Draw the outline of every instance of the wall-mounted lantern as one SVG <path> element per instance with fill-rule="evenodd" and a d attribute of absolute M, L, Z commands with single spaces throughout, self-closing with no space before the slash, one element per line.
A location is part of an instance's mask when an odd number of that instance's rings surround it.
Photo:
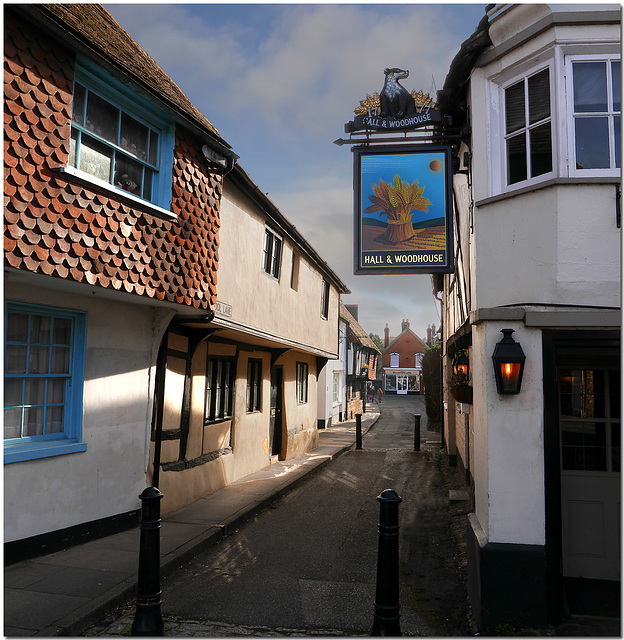
<path fill-rule="evenodd" d="M 452 367 L 453 365 L 453 373 L 457 376 L 466 376 L 466 380 L 469 375 L 469 359 L 465 351 L 461 349 L 456 355 L 453 360 Z"/>
<path fill-rule="evenodd" d="M 511 335 L 515 331 L 512 329 L 502 329 L 503 337 L 496 345 L 492 357 L 494 367 L 497 392 L 500 394 L 518 394 L 520 391 L 524 367 L 526 358 L 520 344 L 515 341 Z"/>

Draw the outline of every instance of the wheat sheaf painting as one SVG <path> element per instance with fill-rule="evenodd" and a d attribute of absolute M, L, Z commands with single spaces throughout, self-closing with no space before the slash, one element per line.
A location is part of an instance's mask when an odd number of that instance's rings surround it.
<path fill-rule="evenodd" d="M 360 237 L 362 252 L 395 252 L 446 251 L 446 207 L 445 158 L 443 153 L 419 153 L 363 156 L 361 160 Z"/>

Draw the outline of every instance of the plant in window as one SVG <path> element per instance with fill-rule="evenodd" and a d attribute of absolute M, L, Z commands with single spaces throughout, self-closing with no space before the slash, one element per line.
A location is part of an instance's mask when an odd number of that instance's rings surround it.
<path fill-rule="evenodd" d="M 412 210 L 427 212 L 427 206 L 431 205 L 431 201 L 423 197 L 425 186 L 419 188 L 418 180 L 410 184 L 402 181 L 399 175 L 395 175 L 392 186 L 380 178 L 378 184 L 372 187 L 374 195 L 369 197 L 372 204 L 365 209 L 363 213 L 371 213 L 380 212 L 388 217 L 388 225 L 386 231 L 382 237 L 384 241 L 394 244 L 407 240 L 415 235 L 412 223 Z"/>

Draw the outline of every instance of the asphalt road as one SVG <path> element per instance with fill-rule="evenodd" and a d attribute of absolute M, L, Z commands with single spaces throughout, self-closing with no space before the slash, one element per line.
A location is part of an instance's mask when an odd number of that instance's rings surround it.
<path fill-rule="evenodd" d="M 467 598 L 457 569 L 456 552 L 451 539 L 448 500 L 438 465 L 439 445 L 426 442 L 440 438 L 427 430 L 424 397 L 385 396 L 381 404 L 382 415 L 363 440 L 363 449 L 347 452 L 248 523 L 236 533 L 200 555 L 163 581 L 163 615 L 201 621 L 210 620 L 231 624 L 305 630 L 309 632 L 334 629 L 349 635 L 369 635 L 373 620 L 377 563 L 379 504 L 375 498 L 386 488 L 395 489 L 403 499 L 400 508 L 400 569 L 401 629 L 402 635 L 429 636 L 466 635 Z M 414 451 L 414 413 L 421 413 L 421 452 Z"/>

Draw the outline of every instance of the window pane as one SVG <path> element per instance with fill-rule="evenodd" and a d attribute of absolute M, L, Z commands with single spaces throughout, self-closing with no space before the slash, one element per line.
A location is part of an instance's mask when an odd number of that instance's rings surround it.
<path fill-rule="evenodd" d="M 80 132 L 76 129 L 72 129 L 70 139 L 70 150 L 69 154 L 68 165 L 74 168 L 77 168 L 77 154 L 78 140 L 80 136 Z"/>
<path fill-rule="evenodd" d="M 616 168 L 620 168 L 621 164 L 621 116 L 614 116 L 614 132 L 615 154 L 615 164 Z"/>
<path fill-rule="evenodd" d="M 28 373 L 35 374 L 44 374 L 48 373 L 49 364 L 50 348 L 47 346 L 31 346 L 29 354 Z"/>
<path fill-rule="evenodd" d="M 111 143 L 118 144 L 119 120 L 119 110 L 108 102 L 92 92 L 89 92 L 87 107 L 87 118 L 85 126 L 87 130 Z"/>
<path fill-rule="evenodd" d="M 605 112 L 608 110 L 607 101 L 607 87 L 606 66 L 606 62 L 583 62 L 573 64 L 574 100 L 574 110 L 576 113 L 599 112 Z"/>
<path fill-rule="evenodd" d="M 612 471 L 615 472 L 621 472 L 620 444 L 621 438 L 620 425 L 618 424 L 611 424 L 611 449 Z"/>
<path fill-rule="evenodd" d="M 152 193 L 153 171 L 144 167 L 144 177 L 143 194 L 143 198 L 150 201 L 152 200 Z"/>
<path fill-rule="evenodd" d="M 7 341 L 14 342 L 21 342 L 26 343 L 28 339 L 28 315 L 9 313 L 7 316 L 6 337 Z"/>
<path fill-rule="evenodd" d="M 543 71 L 533 76 L 528 79 L 529 109 L 529 123 L 532 124 L 544 119 L 550 117 L 550 96 L 549 73 L 549 69 L 544 69 Z"/>
<path fill-rule="evenodd" d="M 620 419 L 621 392 L 620 379 L 620 370 L 611 370 L 608 372 L 609 382 L 610 408 L 610 417 L 616 419 Z"/>
<path fill-rule="evenodd" d="M 576 169 L 583 169 L 610 168 L 608 120 L 607 117 L 575 118 L 576 160 Z"/>
<path fill-rule="evenodd" d="M 127 114 L 122 112 L 121 117 L 121 123 L 120 146 L 125 150 L 144 161 L 147 160 L 149 136 L 149 129 L 145 126 Z"/>
<path fill-rule="evenodd" d="M 525 99 L 524 80 L 513 85 L 505 90 L 506 133 L 508 134 L 524 127 L 526 123 L 525 116 Z"/>
<path fill-rule="evenodd" d="M 27 357 L 27 347 L 20 345 L 7 345 L 5 351 L 5 373 L 15 374 L 26 373 Z"/>
<path fill-rule="evenodd" d="M 550 122 L 534 128 L 530 131 L 531 159 L 531 171 L 532 177 L 538 176 L 552 171 L 552 158 L 551 127 Z"/>
<path fill-rule="evenodd" d="M 560 375 L 561 414 L 566 416 L 586 418 L 591 417 L 605 417 L 605 407 L 604 386 L 605 382 L 604 371 L 587 369 L 589 370 L 563 370 Z"/>
<path fill-rule="evenodd" d="M 213 360 L 208 360 L 207 366 L 206 379 L 206 388 L 205 411 L 205 420 L 213 420 L 212 407 L 212 396 L 213 398 L 212 389 L 213 365 Z"/>
<path fill-rule="evenodd" d="M 29 378 L 25 380 L 24 401 L 24 405 L 41 405 L 45 404 L 45 398 L 46 382 L 45 378 Z"/>
<path fill-rule="evenodd" d="M 61 407 L 48 407 L 46 411 L 45 426 L 45 434 L 56 433 L 62 433 L 64 429 L 64 423 L 63 419 L 64 413 L 64 407 L 60 406 Z"/>
<path fill-rule="evenodd" d="M 4 439 L 21 438 L 21 417 L 22 413 L 20 408 L 15 409 L 5 409 L 4 414 Z"/>
<path fill-rule="evenodd" d="M 150 130 L 149 155 L 148 162 L 156 167 L 158 160 L 158 153 L 159 135 L 154 130 Z"/>
<path fill-rule="evenodd" d="M 604 423 L 577 422 L 563 422 L 562 427 L 562 461 L 563 469 L 569 470 L 606 471 L 606 435 Z"/>
<path fill-rule="evenodd" d="M 279 272 L 281 253 L 282 240 L 276 237 L 274 239 L 273 262 L 272 270 L 272 274 L 275 278 L 279 278 Z"/>
<path fill-rule="evenodd" d="M 33 407 L 24 409 L 24 415 L 23 436 L 26 437 L 38 435 L 43 435 L 44 407 Z"/>
<path fill-rule="evenodd" d="M 71 335 L 72 323 L 70 319 L 62 318 L 54 318 L 53 333 L 53 343 L 59 345 L 70 345 L 71 339 Z"/>
<path fill-rule="evenodd" d="M 72 119 L 76 124 L 84 125 L 84 111 L 86 96 L 86 89 L 81 85 L 75 82 L 72 104 Z"/>
<path fill-rule="evenodd" d="M 46 316 L 39 316 L 31 315 L 30 342 L 36 344 L 44 344 L 46 345 L 50 343 L 51 333 L 51 318 Z"/>
<path fill-rule="evenodd" d="M 507 171 L 508 184 L 513 184 L 527 179 L 526 137 L 523 133 L 507 140 L 507 160 L 508 164 Z"/>
<path fill-rule="evenodd" d="M 265 233 L 264 259 L 264 269 L 267 273 L 271 273 L 272 248 L 273 242 L 273 234 L 267 230 Z"/>
<path fill-rule="evenodd" d="M 118 152 L 116 157 L 115 168 L 115 186 L 135 195 L 141 196 L 141 186 L 143 182 L 143 166 Z"/>
<path fill-rule="evenodd" d="M 65 400 L 65 394 L 66 378 L 48 378 L 47 399 L 47 404 L 64 404 Z"/>
<path fill-rule="evenodd" d="M 4 407 L 12 407 L 22 405 L 23 378 L 7 378 L 4 382 Z"/>
<path fill-rule="evenodd" d="M 87 173 L 108 183 L 111 181 L 112 150 L 89 136 L 82 134 L 81 139 L 79 165 L 79 169 Z"/>
<path fill-rule="evenodd" d="M 612 64 L 612 81 L 613 103 L 613 110 L 618 112 L 621 111 L 621 63 L 618 61 L 614 61 Z"/>
<path fill-rule="evenodd" d="M 60 374 L 65 373 L 69 373 L 70 357 L 70 347 L 52 347 L 50 369 L 50 373 L 55 373 Z"/>

